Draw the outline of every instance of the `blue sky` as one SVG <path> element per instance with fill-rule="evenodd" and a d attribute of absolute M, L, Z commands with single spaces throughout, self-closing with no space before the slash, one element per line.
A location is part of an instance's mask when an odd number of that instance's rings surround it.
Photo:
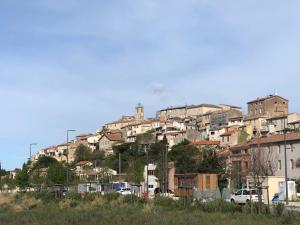
<path fill-rule="evenodd" d="M 12 169 L 21 165 L 28 158 L 30 142 L 38 142 L 40 148 L 65 142 L 67 128 L 77 129 L 79 133 L 93 132 L 105 123 L 118 118 L 122 115 L 133 114 L 133 107 L 140 102 L 144 105 L 148 117 L 155 115 L 156 110 L 168 106 L 204 103 L 226 103 L 242 106 L 246 111 L 246 102 L 255 98 L 276 92 L 289 99 L 291 112 L 300 112 L 300 96 L 298 89 L 300 82 L 300 44 L 300 2 L 296 0 L 287 1 L 267 0 L 262 1 L 216 0 L 94 0 L 0 0 L 0 99 L 2 107 L 0 113 L 0 159 L 5 169 Z"/>

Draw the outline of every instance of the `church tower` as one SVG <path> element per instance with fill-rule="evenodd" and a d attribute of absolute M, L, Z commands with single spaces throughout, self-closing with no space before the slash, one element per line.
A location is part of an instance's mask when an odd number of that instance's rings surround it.
<path fill-rule="evenodd" d="M 135 117 L 136 121 L 143 121 L 144 119 L 144 107 L 139 103 L 137 107 L 136 105 L 135 112 Z"/>

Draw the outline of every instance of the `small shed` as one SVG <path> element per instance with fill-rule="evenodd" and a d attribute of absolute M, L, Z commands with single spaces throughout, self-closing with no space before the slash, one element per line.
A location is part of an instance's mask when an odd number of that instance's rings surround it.
<path fill-rule="evenodd" d="M 194 190 L 203 191 L 212 191 L 217 189 L 218 187 L 218 175 L 216 174 L 208 174 L 192 173 L 189 173 L 185 174 L 175 174 L 174 178 L 175 188 L 175 196 L 178 197 L 182 197 L 193 196 L 193 192 Z"/>

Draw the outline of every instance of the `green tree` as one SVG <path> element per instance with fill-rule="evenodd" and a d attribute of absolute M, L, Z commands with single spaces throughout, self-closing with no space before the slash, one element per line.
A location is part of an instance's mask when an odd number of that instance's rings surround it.
<path fill-rule="evenodd" d="M 141 160 L 135 160 L 131 162 L 130 161 L 129 166 L 126 172 L 126 180 L 133 183 L 138 184 L 142 182 L 143 180 L 143 176 L 144 164 L 142 164 Z"/>
<path fill-rule="evenodd" d="M 89 160 L 91 159 L 91 155 L 92 153 L 91 149 L 87 146 L 83 144 L 81 144 L 76 148 L 75 155 L 75 162 L 77 162 Z"/>
<path fill-rule="evenodd" d="M 24 189 L 29 186 L 29 177 L 28 168 L 26 164 L 23 164 L 22 169 L 16 174 L 15 181 L 16 186 L 17 186 L 22 189 Z"/>
<path fill-rule="evenodd" d="M 196 147 L 192 145 L 186 140 L 183 141 L 183 142 L 177 145 L 173 146 L 173 147 L 169 154 L 169 159 L 170 161 L 174 161 L 176 170 L 176 173 L 182 174 L 187 173 L 193 173 L 197 172 L 198 168 L 199 162 L 201 158 L 200 150 L 196 148 Z"/>
<path fill-rule="evenodd" d="M 47 156 L 42 156 L 40 157 L 39 157 L 38 161 L 35 163 L 33 169 L 47 168 L 51 166 L 52 164 L 56 164 L 58 161 L 55 159 L 51 157 Z"/>
<path fill-rule="evenodd" d="M 64 184 L 64 182 L 66 179 L 67 168 L 62 165 L 64 164 L 59 163 L 55 163 L 50 166 L 48 170 L 48 181 L 52 184 Z"/>
<path fill-rule="evenodd" d="M 224 173 L 224 169 L 220 162 L 220 161 L 217 155 L 216 150 L 214 147 L 207 147 L 202 150 L 202 159 L 200 163 L 198 168 L 198 172 L 203 173 L 215 173 L 217 174 Z"/>

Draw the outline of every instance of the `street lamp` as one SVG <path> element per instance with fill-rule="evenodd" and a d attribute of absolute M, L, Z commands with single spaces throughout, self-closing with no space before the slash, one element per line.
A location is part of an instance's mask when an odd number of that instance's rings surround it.
<path fill-rule="evenodd" d="M 67 150 L 66 154 L 67 160 L 67 167 L 66 182 L 67 190 L 69 190 L 69 134 L 70 132 L 74 132 L 77 130 L 73 130 L 69 129 L 67 131 Z"/>
<path fill-rule="evenodd" d="M 31 143 L 30 146 L 30 155 L 29 160 L 31 160 L 32 154 L 32 146 L 36 146 L 38 144 L 36 143 Z"/>
<path fill-rule="evenodd" d="M 276 112 L 281 112 L 283 114 L 284 122 L 284 126 L 283 130 L 284 136 L 284 153 L 285 169 L 285 181 L 286 197 L 286 205 L 290 204 L 289 203 L 288 194 L 288 183 L 287 166 L 287 150 L 286 145 L 287 147 L 286 132 L 286 125 L 288 117 L 286 115 L 286 120 L 285 117 L 285 111 L 281 110 L 276 110 Z"/>

